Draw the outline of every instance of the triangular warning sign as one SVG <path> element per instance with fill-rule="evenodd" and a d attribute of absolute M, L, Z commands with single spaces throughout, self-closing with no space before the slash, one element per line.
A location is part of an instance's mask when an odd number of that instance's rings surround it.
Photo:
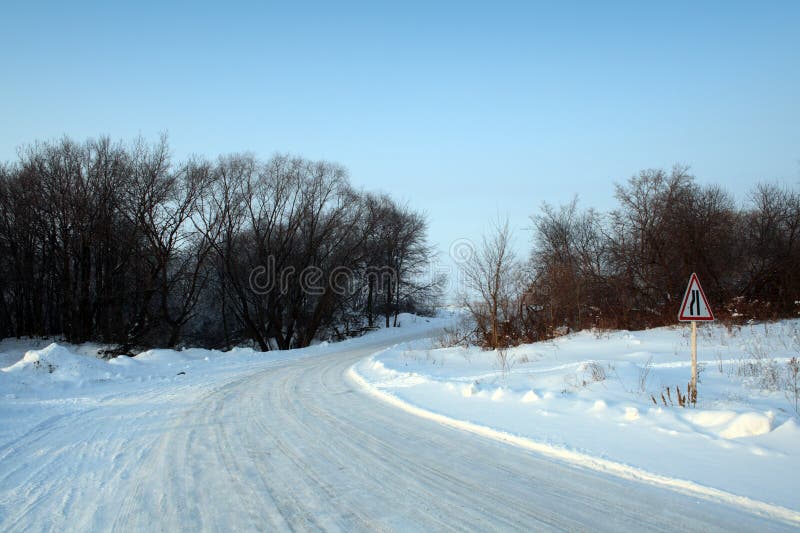
<path fill-rule="evenodd" d="M 714 317 L 696 273 L 692 273 L 680 310 L 678 317 L 678 321 L 714 321 Z"/>

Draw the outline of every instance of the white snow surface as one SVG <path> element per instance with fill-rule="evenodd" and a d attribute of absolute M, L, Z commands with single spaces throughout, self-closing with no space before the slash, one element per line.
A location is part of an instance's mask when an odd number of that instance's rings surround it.
<path fill-rule="evenodd" d="M 25 339 L 0 341 L 0 488 L 0 531 L 27 531 L 432 530 L 575 530 L 674 529 L 711 531 L 748 530 L 790 530 L 798 525 L 795 500 L 775 496 L 781 487 L 797 495 L 790 477 L 798 465 L 786 442 L 796 438 L 797 427 L 772 393 L 692 410 L 662 409 L 659 416 L 684 430 L 676 436 L 658 429 L 666 426 L 638 395 L 618 389 L 607 376 L 604 394 L 583 385 L 563 395 L 550 379 L 577 374 L 584 358 L 565 356 L 570 342 L 592 347 L 592 361 L 630 359 L 627 375 L 621 362 L 616 373 L 629 377 L 639 358 L 621 350 L 625 337 L 643 353 L 661 354 L 666 344 L 650 345 L 647 335 L 657 335 L 665 344 L 680 342 L 681 332 L 620 333 L 597 339 L 587 334 L 517 349 L 517 355 L 539 353 L 504 377 L 491 368 L 486 352 L 426 349 L 451 316 L 429 319 L 403 315 L 400 328 L 377 331 L 357 339 L 285 352 L 186 350 L 155 350 L 105 361 L 96 357 L 104 347 Z M 721 457 L 732 473 L 744 468 L 762 494 L 721 483 L 710 485 L 755 498 L 738 501 L 685 490 L 654 478 L 601 468 L 529 446 L 530 441 L 474 435 L 448 422 L 405 411 L 408 401 L 487 427 L 510 430 L 560 446 L 615 459 L 619 450 L 631 451 L 622 461 L 637 466 L 647 454 L 634 444 L 615 449 L 610 434 L 630 435 L 658 445 L 649 452 L 665 463 L 651 471 L 705 483 L 714 466 L 687 477 L 668 440 L 683 439 L 688 454 L 704 434 L 708 448 L 703 457 Z M 652 375 L 684 375 L 685 366 L 677 355 Z M 372 395 L 378 390 L 400 404 L 388 405 Z M 749 447 L 758 461 L 738 463 Z M 754 505 L 762 501 L 783 505 L 781 509 Z M 703 388 L 713 373 L 708 366 L 703 374 Z M 781 460 L 786 470 L 777 473 L 773 462 Z M 519 425 L 526 417 L 538 424 Z"/>
<path fill-rule="evenodd" d="M 698 338 L 698 357 L 701 369 L 697 407 L 678 407 L 675 385 L 684 393 L 690 376 L 689 327 L 675 327 L 633 332 L 580 332 L 553 340 L 508 349 L 509 370 L 501 369 L 497 352 L 463 347 L 437 349 L 422 343 L 392 347 L 353 366 L 354 377 L 376 396 L 418 414 L 588 467 L 651 480 L 658 484 L 734 502 L 740 495 L 742 505 L 800 518 L 800 433 L 797 414 L 785 392 L 786 362 L 793 356 L 800 356 L 800 320 L 727 329 L 719 325 L 701 326 Z"/>

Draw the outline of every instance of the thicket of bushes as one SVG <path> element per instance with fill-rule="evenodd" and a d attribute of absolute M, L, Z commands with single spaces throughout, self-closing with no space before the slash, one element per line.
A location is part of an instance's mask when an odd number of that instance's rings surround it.
<path fill-rule="evenodd" d="M 181 343 L 219 348 L 247 341 L 264 349 L 306 346 L 316 337 L 342 336 L 374 323 L 381 315 L 387 326 L 401 310 L 423 311 L 432 307 L 439 288 L 435 282 L 421 283 L 418 277 L 431 253 L 426 243 L 426 218 L 386 196 L 356 191 L 349 183 L 345 169 L 336 164 L 280 155 L 263 162 L 247 154 L 226 155 L 213 162 L 201 159 L 173 162 L 165 138 L 151 145 L 140 140 L 120 145 L 103 138 L 79 143 L 66 138 L 58 142 L 37 143 L 21 150 L 18 161 L 0 166 L 0 337 L 62 335 L 70 342 L 97 341 L 120 344 L 122 350 L 137 346 L 174 346 Z"/>
<path fill-rule="evenodd" d="M 730 194 L 718 186 L 700 186 L 684 166 L 671 170 L 645 170 L 616 187 L 617 208 L 608 213 L 579 208 L 576 200 L 560 208 L 544 204 L 539 214 L 534 217 L 534 247 L 529 261 L 519 262 L 507 251 L 508 227 L 500 224 L 467 266 L 468 271 L 482 273 L 485 281 L 470 283 L 473 291 L 468 298 L 476 324 L 478 341 L 490 348 L 550 337 L 566 331 L 591 327 L 637 329 L 674 324 L 690 274 L 696 271 L 717 318 L 736 321 L 797 316 L 800 309 L 800 192 L 778 185 L 761 184 L 754 188 L 743 205 L 738 206 Z"/>

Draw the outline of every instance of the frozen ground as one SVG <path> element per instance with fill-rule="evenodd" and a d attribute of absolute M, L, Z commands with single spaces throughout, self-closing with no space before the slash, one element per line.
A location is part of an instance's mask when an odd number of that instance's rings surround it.
<path fill-rule="evenodd" d="M 26 354 L 18 341 L 0 344 L 8 365 L 0 374 L 0 531 L 119 531 L 338 530 L 622 530 L 789 530 L 798 524 L 796 515 L 771 514 L 770 509 L 751 509 L 723 499 L 706 498 L 583 467 L 432 421 L 378 401 L 347 375 L 352 366 L 380 350 L 387 356 L 403 353 L 397 345 L 436 335 L 447 319 L 429 320 L 404 317 L 402 328 L 377 332 L 359 339 L 290 352 L 260 353 L 242 349 L 229 352 L 156 350 L 107 362 L 91 357 L 98 347 L 46 345 Z M 609 397 L 606 410 L 617 408 Z M 480 389 L 469 400 L 481 399 Z"/>
<path fill-rule="evenodd" d="M 632 477 L 651 478 L 656 483 L 697 494 L 709 493 L 738 502 L 734 495 L 748 497 L 741 505 L 758 507 L 763 501 L 785 508 L 800 517 L 800 429 L 791 394 L 786 394 L 787 362 L 791 356 L 800 356 L 800 321 L 762 324 L 728 330 L 720 326 L 701 327 L 699 335 L 700 384 L 697 407 L 678 407 L 676 385 L 685 394 L 690 368 L 688 327 L 666 328 L 637 332 L 586 332 L 508 350 L 505 372 L 496 352 L 459 348 L 431 349 L 429 343 L 393 347 L 356 365 L 354 370 L 377 396 L 425 416 L 445 415 L 440 421 L 514 443 L 579 464 Z"/>

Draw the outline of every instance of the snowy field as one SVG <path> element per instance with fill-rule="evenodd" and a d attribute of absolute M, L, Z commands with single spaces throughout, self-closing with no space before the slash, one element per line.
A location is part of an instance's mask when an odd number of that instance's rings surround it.
<path fill-rule="evenodd" d="M 522 346 L 501 353 L 471 348 L 436 348 L 424 342 L 395 347 L 365 359 L 353 368 L 353 376 L 380 398 L 425 417 L 533 449 L 552 457 L 701 494 L 715 495 L 736 503 L 736 496 L 745 496 L 741 504 L 758 506 L 761 501 L 783 507 L 796 516 L 800 508 L 800 431 L 793 392 L 789 391 L 787 362 L 800 354 L 800 320 L 770 324 L 757 324 L 729 330 L 719 325 L 700 326 L 698 336 L 700 371 L 699 395 L 696 407 L 679 407 L 676 385 L 684 395 L 690 375 L 690 338 L 688 326 L 632 332 L 580 332 L 551 341 Z"/>

